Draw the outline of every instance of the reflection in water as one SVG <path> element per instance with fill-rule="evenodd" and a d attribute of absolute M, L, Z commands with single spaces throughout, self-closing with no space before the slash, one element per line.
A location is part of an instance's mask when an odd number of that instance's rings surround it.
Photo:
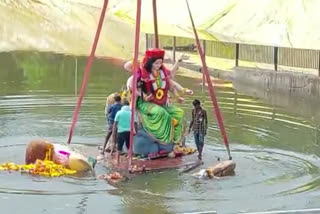
<path fill-rule="evenodd" d="M 79 210 L 78 214 L 83 214 L 87 213 L 86 210 L 88 199 L 88 195 L 83 195 L 80 202 L 79 201 L 79 205 L 75 208 L 78 208 Z"/>
<path fill-rule="evenodd" d="M 211 210 L 216 210 L 220 213 L 234 213 L 238 211 L 259 211 L 283 208 L 303 208 L 320 205 L 317 199 L 319 195 L 316 190 L 320 188 L 319 155 L 319 129 L 320 129 L 318 104 L 314 102 L 299 104 L 288 99 L 281 99 L 279 94 L 268 95 L 272 101 L 263 96 L 264 101 L 241 89 L 236 90 L 219 85 L 216 91 L 230 141 L 232 156 L 237 163 L 236 176 L 219 180 L 200 180 L 192 178 L 190 174 L 180 174 L 174 170 L 159 173 L 142 175 L 135 177 L 115 190 L 103 181 L 91 179 L 65 178 L 50 179 L 21 176 L 16 173 L 0 173 L 0 193 L 6 197 L 22 194 L 30 197 L 22 203 L 32 203 L 38 195 L 44 198 L 60 197 L 61 199 L 48 205 L 53 207 L 63 205 L 70 201 L 69 213 L 176 213 Z M 18 163 L 23 162 L 24 147 L 30 140 L 42 137 L 58 143 L 66 143 L 67 133 L 71 123 L 72 112 L 76 103 L 76 94 L 81 84 L 86 58 L 45 53 L 21 52 L 23 53 L 0 53 L 0 162 L 12 161 Z M 105 129 L 104 106 L 106 96 L 124 86 L 128 75 L 118 66 L 121 62 L 108 59 L 97 59 L 94 63 L 79 120 L 75 131 L 74 142 L 75 148 L 90 153 L 96 153 L 96 146 L 103 142 Z M 218 127 L 212 114 L 209 114 L 209 130 L 205 147 L 205 167 L 212 165 L 218 157 L 227 158 Z M 193 98 L 201 99 L 206 110 L 211 113 L 211 103 L 207 95 L 201 92 L 201 80 L 177 77 L 177 81 L 183 85 L 194 89 L 195 95 L 187 98 L 185 103 L 181 105 L 190 120 Z M 97 171 L 98 175 L 107 171 L 103 166 L 98 166 Z M 6 212 L 10 210 L 0 199 L 0 204 Z M 194 144 L 190 134 L 186 143 Z"/>

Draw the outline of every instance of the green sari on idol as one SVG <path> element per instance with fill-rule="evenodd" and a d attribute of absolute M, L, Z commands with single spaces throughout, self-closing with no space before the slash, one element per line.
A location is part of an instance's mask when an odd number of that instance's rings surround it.
<path fill-rule="evenodd" d="M 181 143 L 184 127 L 184 111 L 180 108 L 173 105 L 159 105 L 151 102 L 145 101 L 140 97 L 138 97 L 137 102 L 137 109 L 139 113 L 143 127 L 156 141 L 162 144 L 168 144 L 173 143 L 177 144 Z"/>

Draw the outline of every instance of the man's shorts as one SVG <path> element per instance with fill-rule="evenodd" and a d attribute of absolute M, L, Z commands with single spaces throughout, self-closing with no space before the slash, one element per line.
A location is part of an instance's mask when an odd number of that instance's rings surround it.
<path fill-rule="evenodd" d="M 107 130 L 107 132 L 112 132 L 113 128 L 113 123 L 108 123 Z"/>
<path fill-rule="evenodd" d="M 117 149 L 118 151 L 122 151 L 122 149 L 125 142 L 128 150 L 129 149 L 130 141 L 130 131 L 126 131 L 124 132 L 118 133 L 117 136 Z"/>

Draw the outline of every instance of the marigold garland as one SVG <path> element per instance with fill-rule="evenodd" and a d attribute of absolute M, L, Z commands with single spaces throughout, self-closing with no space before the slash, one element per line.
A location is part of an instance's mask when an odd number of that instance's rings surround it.
<path fill-rule="evenodd" d="M 50 160 L 51 155 L 53 151 L 51 150 L 54 148 L 50 148 L 48 152 L 46 154 L 45 160 L 39 160 L 38 158 L 34 164 L 25 164 L 19 165 L 12 163 L 4 163 L 0 165 L 0 171 L 19 171 L 23 173 L 28 173 L 34 175 L 38 175 L 50 177 L 56 177 L 66 175 L 71 175 L 77 173 L 75 172 L 77 171 L 68 169 L 62 165 L 57 164 Z"/>
<path fill-rule="evenodd" d="M 52 161 L 46 160 L 39 160 L 39 159 L 34 163 L 36 164 L 27 164 L 19 165 L 12 163 L 4 163 L 0 165 L 0 170 L 3 171 L 19 171 L 23 173 L 28 173 L 34 175 L 40 175 L 50 177 L 56 177 L 64 175 L 71 175 L 77 173 L 75 172 L 77 171 L 68 169 L 61 165 L 56 164 Z"/>

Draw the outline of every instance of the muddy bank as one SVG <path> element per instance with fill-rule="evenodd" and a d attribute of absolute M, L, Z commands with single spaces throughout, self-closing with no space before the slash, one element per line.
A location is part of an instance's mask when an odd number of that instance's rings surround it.
<path fill-rule="evenodd" d="M 77 55 L 89 55 L 91 47 L 96 30 L 101 10 L 102 1 L 98 1 L 94 3 L 90 4 L 84 0 L 78 1 L 30 0 L 22 1 L 6 0 L 0 2 L 0 18 L 1 22 L 0 27 L 0 52 L 5 52 L 21 50 L 28 51 L 53 52 Z M 134 40 L 134 30 L 133 25 L 121 20 L 107 11 L 107 12 L 96 53 L 99 56 L 110 56 L 120 58 L 131 58 L 133 54 Z M 140 50 L 144 50 L 145 45 L 144 36 L 141 35 Z M 111 1 L 108 8 L 112 8 L 116 1 Z"/>

